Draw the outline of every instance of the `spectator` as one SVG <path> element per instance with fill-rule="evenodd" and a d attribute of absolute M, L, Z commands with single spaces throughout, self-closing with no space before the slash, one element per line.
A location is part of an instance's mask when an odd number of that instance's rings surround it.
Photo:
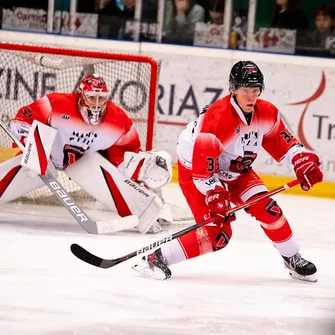
<path fill-rule="evenodd" d="M 157 34 L 158 28 L 157 22 L 158 6 L 158 0 L 142 0 L 141 24 L 141 26 L 140 41 L 156 41 Z"/>
<path fill-rule="evenodd" d="M 215 24 L 222 25 L 224 21 L 224 14 L 225 4 L 225 0 L 210 0 L 209 3 L 208 7 L 209 13 L 209 23 L 213 23 Z"/>
<path fill-rule="evenodd" d="M 316 28 L 313 32 L 311 38 L 311 43 L 310 41 L 311 46 L 316 47 L 325 48 L 326 38 L 331 35 L 334 31 L 335 22 L 335 18 L 334 7 L 330 5 L 322 4 L 314 9 L 313 13 L 313 17 L 315 24 Z"/>
<path fill-rule="evenodd" d="M 133 20 L 134 16 L 135 8 L 135 0 L 97 0 L 97 4 L 99 17 L 98 30 L 98 37 L 106 38 L 123 39 L 125 38 L 124 32 L 126 20 Z"/>
<path fill-rule="evenodd" d="M 238 9 L 234 9 L 232 15 L 232 22 L 229 46 L 229 48 L 238 49 L 245 49 L 246 40 L 247 18 L 247 14 L 242 11 L 244 10 Z M 209 0 L 209 13 L 210 19 L 209 23 L 212 23 L 220 25 L 224 24 L 224 18 L 225 0 Z"/>
<path fill-rule="evenodd" d="M 246 48 L 247 30 L 247 11 L 242 9 L 234 9 L 233 12 L 233 18 L 232 22 L 230 46 L 231 48 L 244 49 Z M 234 42 L 235 38 L 237 40 Z"/>
<path fill-rule="evenodd" d="M 247 14 L 242 11 L 244 10 L 238 9 L 234 9 L 232 15 L 232 22 L 229 46 L 230 48 L 245 49 L 246 40 L 247 18 Z M 212 23 L 220 25 L 224 23 L 225 0 L 209 0 L 209 15 L 210 19 L 209 23 Z"/>
<path fill-rule="evenodd" d="M 275 11 L 273 20 L 272 27 L 277 28 L 297 30 L 304 29 L 308 29 L 308 20 L 307 16 L 303 10 L 300 6 L 300 0 L 275 0 Z"/>
<path fill-rule="evenodd" d="M 205 12 L 203 7 L 199 5 L 193 0 L 167 0 L 165 6 L 164 33 L 163 42 L 170 42 L 175 43 L 186 44 L 190 45 L 193 44 L 194 33 L 195 29 L 195 24 L 198 22 L 204 22 Z"/>
<path fill-rule="evenodd" d="M 335 41 L 334 27 L 335 23 L 335 16 L 334 5 L 320 4 L 314 9 L 312 14 L 314 19 L 316 29 L 313 31 L 302 31 L 298 32 L 297 37 L 296 50 L 296 54 L 304 55 L 304 54 L 316 56 L 332 56 L 335 51 L 334 40 Z M 326 43 L 329 37 L 331 39 L 334 41 L 329 41 L 331 43 Z"/>
<path fill-rule="evenodd" d="M 196 0 L 197 4 L 204 8 L 205 11 L 205 15 L 204 22 L 208 22 L 210 18 L 209 15 L 209 9 L 211 0 Z"/>

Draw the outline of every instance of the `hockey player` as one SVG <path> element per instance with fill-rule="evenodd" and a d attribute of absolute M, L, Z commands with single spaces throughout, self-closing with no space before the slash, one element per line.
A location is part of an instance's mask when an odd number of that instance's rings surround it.
<path fill-rule="evenodd" d="M 140 140 L 136 129 L 131 120 L 124 111 L 108 99 L 108 91 L 107 86 L 103 78 L 94 74 L 89 74 L 82 79 L 76 93 L 51 93 L 19 109 L 11 124 L 12 133 L 24 144 L 35 123 L 39 123 L 49 126 L 49 137 L 53 130 L 56 134 L 50 152 L 49 169 L 55 168 L 63 171 L 75 182 L 97 200 L 121 216 L 136 215 L 139 219 L 137 229 L 142 233 L 148 232 L 152 228 L 156 232 L 160 230 L 157 221 L 162 205 L 162 201 L 152 189 L 158 189 L 170 181 L 171 175 L 171 163 L 170 156 L 165 152 L 140 152 Z M 37 173 L 33 174 L 25 168 L 20 165 L 20 155 L 0 164 L 0 203 L 11 201 L 43 185 Z"/>
<path fill-rule="evenodd" d="M 177 145 L 179 183 L 183 193 L 193 213 L 196 223 L 208 220 L 209 224 L 176 239 L 158 249 L 142 259 L 142 263 L 135 266 L 135 269 L 153 278 L 166 279 L 171 276 L 170 265 L 211 252 L 219 250 L 227 246 L 232 236 L 231 222 L 235 220 L 235 216 L 225 215 L 231 204 L 239 205 L 268 191 L 263 182 L 252 168 L 252 164 L 262 146 L 277 161 L 292 166 L 303 190 L 308 191 L 314 184 L 322 181 L 323 175 L 320 169 L 320 158 L 314 153 L 305 151 L 301 143 L 288 131 L 280 117 L 277 108 L 269 102 L 258 98 L 264 89 L 263 74 L 255 63 L 248 61 L 240 61 L 232 67 L 229 80 L 230 94 L 205 107 L 197 121 L 191 122 L 181 134 Z M 276 201 L 267 197 L 249 208 L 245 211 L 259 221 L 264 232 L 278 250 L 290 275 L 294 278 L 309 281 L 316 281 L 316 268 L 314 264 L 304 259 L 299 252 L 299 246 L 288 221 Z"/>

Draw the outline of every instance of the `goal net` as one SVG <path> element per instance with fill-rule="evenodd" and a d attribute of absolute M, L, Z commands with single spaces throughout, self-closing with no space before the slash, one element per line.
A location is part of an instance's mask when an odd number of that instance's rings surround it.
<path fill-rule="evenodd" d="M 0 117 L 2 122 L 9 127 L 9 123 L 20 107 L 27 105 L 46 94 L 53 92 L 72 92 L 76 90 L 81 79 L 89 73 L 97 73 L 105 79 L 110 92 L 109 98 L 116 104 L 126 111 L 133 121 L 139 133 L 143 150 L 151 150 L 154 144 L 154 136 L 157 89 L 160 65 L 160 61 L 146 56 L 112 53 L 94 52 L 88 51 L 6 43 L 0 43 L 0 78 L 2 84 L 0 90 Z M 89 197 L 74 183 L 70 181 L 65 174 L 59 173 L 59 180 L 67 191 L 78 201 L 89 201 Z M 12 142 L 5 132 L 0 132 L 0 162 L 15 156 L 19 149 L 12 149 Z M 32 200 L 36 202 L 51 204 L 53 197 L 47 186 L 29 193 L 23 200 Z"/>

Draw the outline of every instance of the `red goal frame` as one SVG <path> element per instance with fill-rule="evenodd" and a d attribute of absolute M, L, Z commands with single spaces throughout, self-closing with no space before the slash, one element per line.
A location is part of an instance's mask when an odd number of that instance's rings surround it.
<path fill-rule="evenodd" d="M 111 53 L 107 52 L 93 51 L 74 49 L 40 46 L 24 44 L 20 44 L 5 42 L 0 42 L 0 49 L 16 51 L 32 52 L 49 54 L 53 54 L 76 57 L 98 58 L 103 59 L 110 60 L 129 61 L 149 64 L 151 69 L 148 103 L 148 116 L 147 125 L 146 144 L 145 146 L 147 151 L 151 151 L 153 147 L 155 122 L 155 117 L 157 97 L 157 87 L 159 68 L 158 62 L 153 58 L 148 56 L 119 53 Z"/>

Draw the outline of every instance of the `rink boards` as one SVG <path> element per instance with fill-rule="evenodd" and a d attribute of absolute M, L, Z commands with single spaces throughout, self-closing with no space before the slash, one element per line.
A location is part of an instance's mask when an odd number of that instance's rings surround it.
<path fill-rule="evenodd" d="M 285 191 L 285 193 L 294 194 L 305 196 L 309 196 L 329 198 L 335 199 L 335 182 L 331 182 L 325 181 L 321 183 L 314 186 L 310 191 L 306 192 L 304 191 L 298 186 Z M 293 179 L 295 177 L 287 177 L 272 175 L 267 175 L 259 174 L 262 179 L 269 190 L 271 190 L 275 188 L 285 184 Z M 177 165 L 173 165 L 173 173 L 172 182 L 178 183 L 178 170 Z"/>

